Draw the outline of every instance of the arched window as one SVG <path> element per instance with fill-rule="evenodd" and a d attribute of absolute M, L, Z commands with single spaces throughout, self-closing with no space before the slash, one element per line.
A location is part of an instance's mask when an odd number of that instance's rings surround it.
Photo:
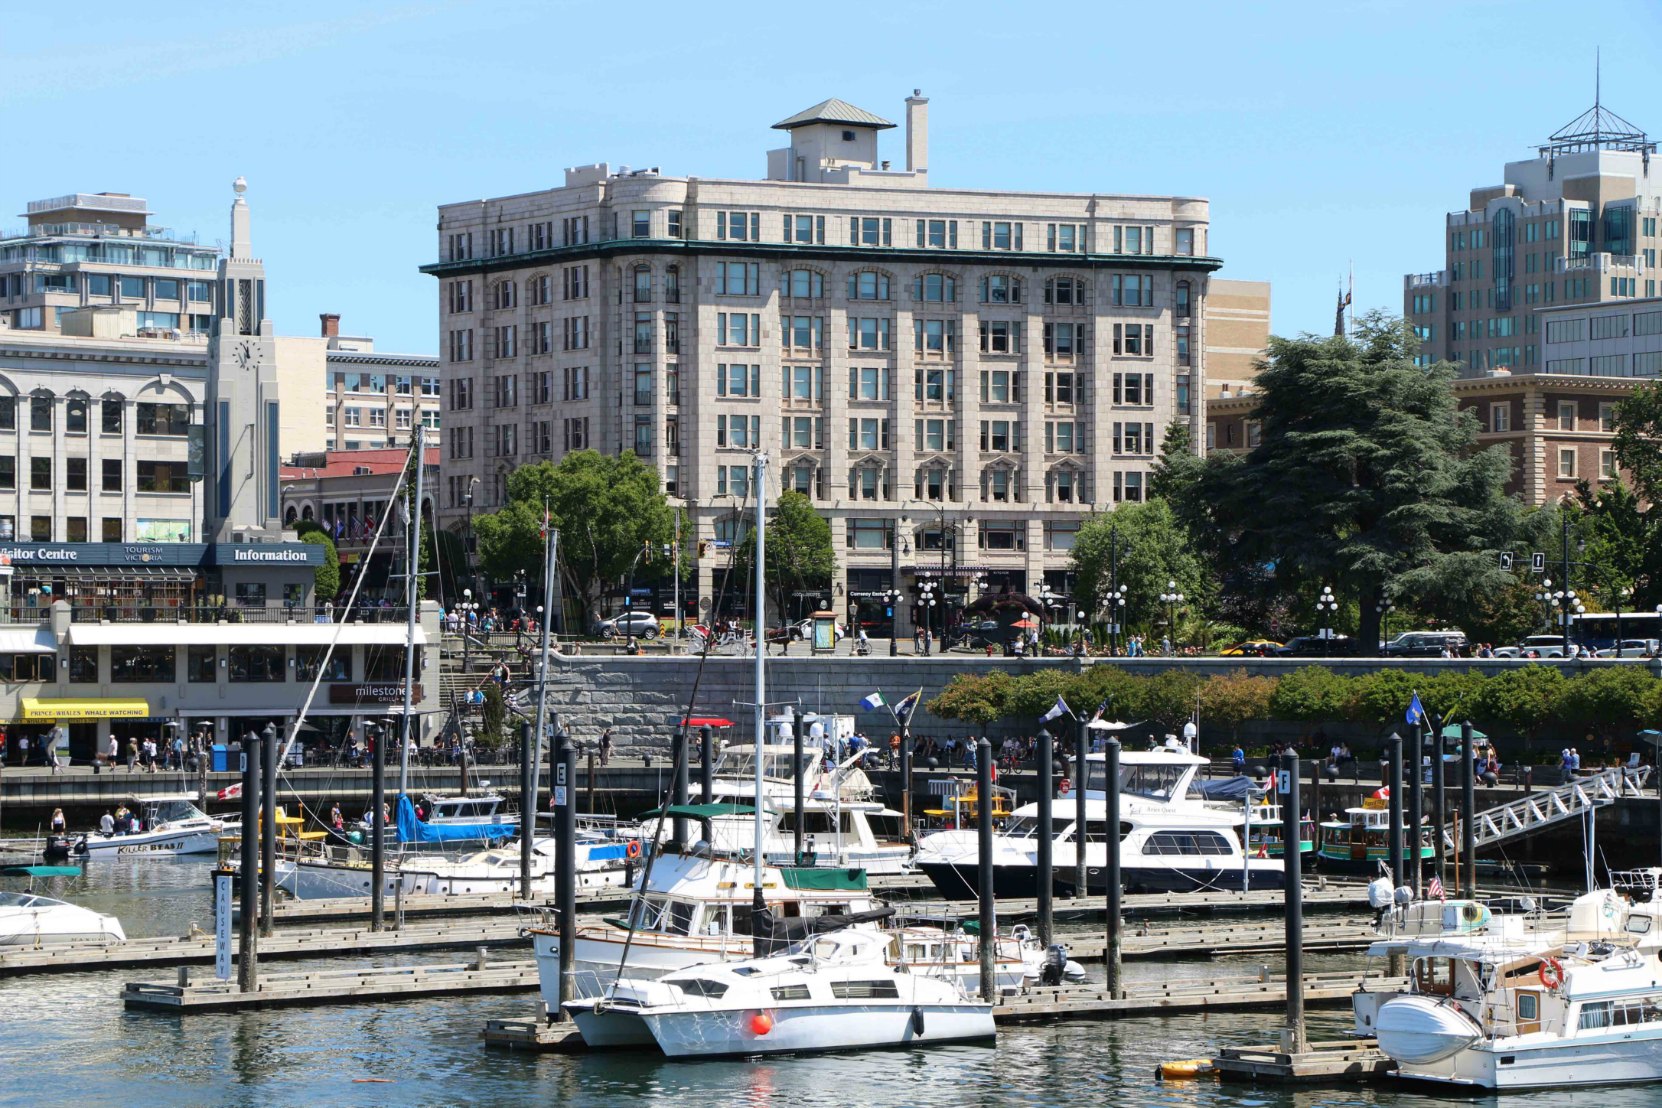
<path fill-rule="evenodd" d="M 633 268 L 633 298 L 636 303 L 648 302 L 652 301 L 652 279 L 650 266 L 645 265 L 638 265 Z"/>
<path fill-rule="evenodd" d="M 1077 305 L 1085 303 L 1085 284 L 1082 279 L 1064 276 L 1051 278 L 1046 281 L 1044 299 L 1046 304 L 1063 306 L 1068 305 Z"/>
<path fill-rule="evenodd" d="M 981 303 L 1002 304 L 1016 304 L 1022 302 L 1022 280 L 1012 275 L 994 274 L 980 278 L 980 299 Z"/>
<path fill-rule="evenodd" d="M 855 500 L 888 500 L 890 496 L 886 472 L 883 468 L 875 464 L 866 464 L 849 470 L 849 497 Z"/>
<path fill-rule="evenodd" d="M 824 275 L 815 270 L 804 268 L 781 271 L 780 295 L 785 298 L 796 299 L 821 299 L 824 295 Z"/>
<path fill-rule="evenodd" d="M 848 275 L 848 300 L 891 300 L 890 279 L 888 275 L 877 271 L 862 271 Z"/>
<path fill-rule="evenodd" d="M 924 500 L 939 501 L 957 499 L 952 467 L 936 464 L 922 467 L 916 472 L 914 493 L 916 498 Z"/>
<path fill-rule="evenodd" d="M 914 283 L 914 299 L 922 302 L 943 303 L 956 302 L 956 278 L 942 273 L 926 273 L 918 276 Z"/>
<path fill-rule="evenodd" d="M 292 504 L 286 507 L 284 515 L 285 525 L 292 525 L 298 518 L 296 510 Z"/>
<path fill-rule="evenodd" d="M 1178 281 L 1174 288 L 1174 317 L 1186 319 L 1191 317 L 1191 283 L 1187 281 Z"/>
<path fill-rule="evenodd" d="M 314 515 L 312 506 L 308 504 L 302 509 L 301 516 L 302 519 L 309 521 L 314 519 Z"/>
<path fill-rule="evenodd" d="M 65 429 L 67 433 L 86 434 L 89 428 L 89 420 L 90 398 L 85 392 L 75 391 L 66 396 L 66 418 Z"/>

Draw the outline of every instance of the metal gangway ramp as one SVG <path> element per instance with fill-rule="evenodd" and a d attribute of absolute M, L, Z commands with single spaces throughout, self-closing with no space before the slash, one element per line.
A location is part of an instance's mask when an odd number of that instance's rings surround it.
<path fill-rule="evenodd" d="M 1650 766 L 1622 766 L 1606 769 L 1592 775 L 1578 778 L 1552 789 L 1533 793 L 1499 806 L 1475 814 L 1475 845 L 1479 849 L 1523 837 L 1555 824 L 1581 816 L 1586 812 L 1613 804 L 1621 797 L 1639 795 L 1650 773 Z M 1445 850 L 1452 852 L 1459 846 L 1453 825 L 1443 828 Z"/>

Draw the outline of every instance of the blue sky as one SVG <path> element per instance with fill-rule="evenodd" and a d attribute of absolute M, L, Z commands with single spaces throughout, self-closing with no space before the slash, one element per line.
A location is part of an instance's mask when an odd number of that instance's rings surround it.
<path fill-rule="evenodd" d="M 1594 46 L 1602 37 L 1604 103 L 1653 133 L 1662 132 L 1662 105 L 1643 93 L 1662 26 L 1662 4 L 1617 0 L 1577 9 L 1537 2 L 1069 4 L 908 3 L 607 5 L 527 2 L 125 5 L 89 0 L 65 12 L 43 4 L 9 5 L 0 34 L 0 112 L 9 133 L 0 163 L 0 200 L 9 229 L 27 201 L 74 191 L 127 191 L 147 198 L 162 225 L 225 239 L 231 178 L 249 178 L 256 252 L 266 260 L 279 333 L 315 334 L 318 312 L 340 311 L 347 333 L 375 335 L 380 349 L 435 353 L 437 290 L 416 268 L 434 256 L 437 204 L 555 186 L 565 166 L 601 161 L 711 177 L 761 177 L 774 121 L 832 95 L 898 121 L 912 87 L 931 97 L 930 178 L 941 186 L 1200 195 L 1212 200 L 1212 251 L 1226 259 L 1224 276 L 1272 280 L 1277 333 L 1329 329 L 1338 281 L 1354 263 L 1357 306 L 1401 310 L 1401 275 L 1440 267 L 1442 215 L 1592 103 Z M 883 155 L 902 161 L 900 131 L 891 131 Z"/>

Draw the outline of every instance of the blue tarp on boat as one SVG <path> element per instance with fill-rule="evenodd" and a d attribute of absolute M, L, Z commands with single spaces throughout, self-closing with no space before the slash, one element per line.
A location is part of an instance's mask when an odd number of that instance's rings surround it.
<path fill-rule="evenodd" d="M 1212 800 L 1240 800 L 1257 795 L 1263 791 L 1257 787 L 1252 779 L 1246 776 L 1235 776 L 1230 778 L 1214 779 L 1196 779 L 1190 787 L 1205 799 Z"/>
<path fill-rule="evenodd" d="M 519 833 L 517 824 L 493 822 L 431 824 L 418 820 L 413 805 L 408 796 L 399 795 L 396 809 L 396 825 L 399 842 L 411 843 L 476 842 L 511 838 Z"/>

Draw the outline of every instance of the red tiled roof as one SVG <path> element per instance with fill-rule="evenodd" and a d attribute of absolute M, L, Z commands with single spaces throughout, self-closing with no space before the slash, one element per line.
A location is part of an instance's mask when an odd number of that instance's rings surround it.
<path fill-rule="evenodd" d="M 282 480 L 327 478 L 372 475 L 395 474 L 403 467 L 408 451 L 401 448 L 363 450 L 331 450 L 325 452 L 324 466 L 304 466 L 284 465 L 280 467 L 280 476 Z M 437 466 L 441 460 L 439 447 L 426 448 L 426 465 Z M 359 471 L 366 469 L 370 472 L 365 474 Z"/>

